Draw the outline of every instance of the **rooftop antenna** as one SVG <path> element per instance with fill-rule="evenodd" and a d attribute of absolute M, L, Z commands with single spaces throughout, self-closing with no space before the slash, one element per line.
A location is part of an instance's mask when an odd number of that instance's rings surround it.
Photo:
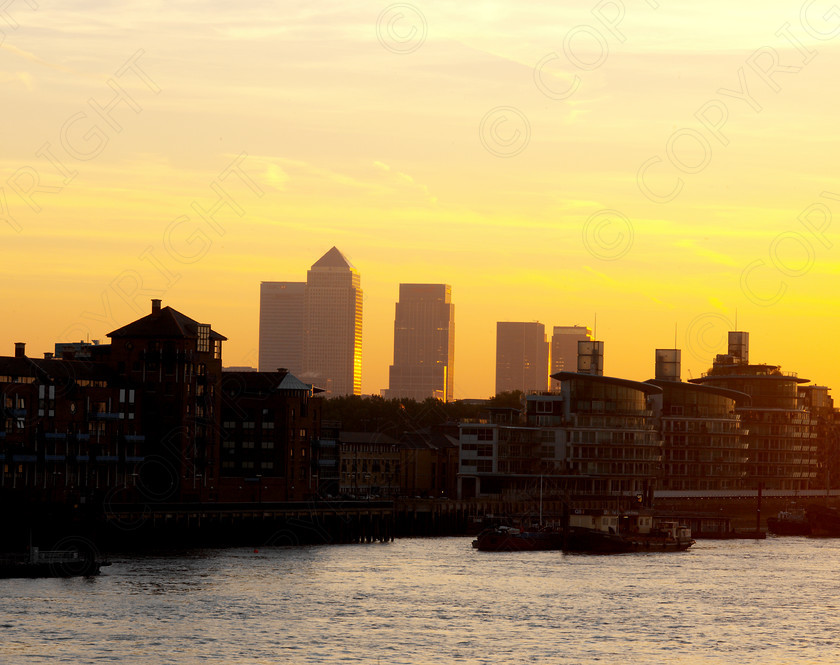
<path fill-rule="evenodd" d="M 594 316 L 593 332 L 593 336 L 594 340 L 597 340 L 597 313 L 595 313 Z"/>
<path fill-rule="evenodd" d="M 738 325 L 737 321 L 738 313 L 737 307 L 735 310 L 735 331 L 738 331 Z"/>
<path fill-rule="evenodd" d="M 678 325 L 675 321 L 675 326 L 674 343 L 674 347 L 673 347 L 676 351 L 677 347 L 677 327 Z"/>

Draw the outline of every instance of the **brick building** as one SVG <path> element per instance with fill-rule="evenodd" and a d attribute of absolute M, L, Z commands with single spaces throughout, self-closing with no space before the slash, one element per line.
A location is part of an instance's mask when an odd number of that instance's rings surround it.
<path fill-rule="evenodd" d="M 16 343 L 14 356 L 0 357 L 0 388 L 4 413 L 0 426 L 0 495 L 30 502 L 53 503 L 157 503 L 304 499 L 318 493 L 318 449 L 320 401 L 310 399 L 319 391 L 286 372 L 222 372 L 222 334 L 153 299 L 151 313 L 110 333 L 111 344 L 91 346 L 89 359 L 74 359 L 71 352 L 58 359 L 47 353 L 43 359 L 27 358 L 24 343 Z"/>

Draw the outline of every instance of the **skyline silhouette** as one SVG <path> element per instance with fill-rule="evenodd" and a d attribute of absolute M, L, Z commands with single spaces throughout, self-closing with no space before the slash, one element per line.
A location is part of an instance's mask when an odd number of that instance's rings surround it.
<path fill-rule="evenodd" d="M 685 374 L 703 372 L 735 326 L 753 332 L 753 355 L 831 386 L 840 372 L 840 360 L 810 340 L 830 339 L 836 324 L 839 189 L 836 184 L 836 73 L 840 55 L 840 19 L 814 3 L 773 6 L 642 2 L 540 7 L 479 4 L 466 12 L 439 5 L 370 3 L 313 7 L 206 5 L 201 13 L 182 5 L 162 5 L 153 13 L 133 2 L 96 9 L 73 0 L 58 7 L 15 2 L 1 19 L 3 76 L 10 98 L 0 174 L 0 276 L 6 308 L 0 330 L 5 345 L 24 339 L 33 351 L 51 351 L 55 342 L 103 338 L 106 332 L 146 311 L 149 298 L 163 298 L 212 321 L 231 339 L 226 356 L 233 366 L 257 366 L 259 281 L 294 281 L 328 248 L 337 244 L 362 272 L 364 293 L 363 394 L 388 386 L 394 308 L 400 283 L 448 283 L 459 303 L 456 396 L 489 395 L 494 383 L 494 325 L 500 320 L 588 326 L 606 343 L 608 373 L 643 380 L 651 371 L 647 349 L 672 347 L 675 325 Z"/>

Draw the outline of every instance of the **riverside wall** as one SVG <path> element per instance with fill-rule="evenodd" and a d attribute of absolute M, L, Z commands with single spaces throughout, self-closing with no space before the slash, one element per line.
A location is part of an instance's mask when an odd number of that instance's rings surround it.
<path fill-rule="evenodd" d="M 66 546 L 77 541 L 108 551 L 147 549 L 175 549 L 234 545 L 259 547 L 274 546 L 387 542 L 397 538 L 472 535 L 488 524 L 504 520 L 514 524 L 560 523 L 566 509 L 601 507 L 618 510 L 639 507 L 631 498 L 604 500 L 547 498 L 541 502 L 532 500 L 473 499 L 469 500 L 407 499 L 362 501 L 273 503 L 76 506 L 26 506 L 0 517 L 5 549 L 19 550 L 31 543 L 43 549 Z M 805 508 L 811 503 L 840 507 L 840 496 L 775 496 L 761 496 L 760 508 L 757 496 L 656 497 L 652 507 L 657 512 L 711 515 L 728 518 L 736 530 L 766 529 L 766 518 L 794 505 Z"/>

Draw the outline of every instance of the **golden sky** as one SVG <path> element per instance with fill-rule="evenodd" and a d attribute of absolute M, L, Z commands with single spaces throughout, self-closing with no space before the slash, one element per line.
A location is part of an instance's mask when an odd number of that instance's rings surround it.
<path fill-rule="evenodd" d="M 833 347 L 837 311 L 840 192 L 838 174 L 840 15 L 831 1 L 757 2 L 583 1 L 574 8 L 509 2 L 315 3 L 12 1 L 0 14 L 0 79 L 4 92 L 0 186 L 1 352 L 12 355 L 14 341 L 26 341 L 28 355 L 39 356 L 59 341 L 98 338 L 147 312 L 153 296 L 226 335 L 225 365 L 257 365 L 259 281 L 303 280 L 310 265 L 335 244 L 360 270 L 364 292 L 363 392 L 384 389 L 392 356 L 394 307 L 400 282 L 449 282 L 456 307 L 455 397 L 486 397 L 494 391 L 495 321 L 539 321 L 547 325 L 594 325 L 605 344 L 605 374 L 641 380 L 652 377 L 655 348 L 682 348 L 684 380 L 705 371 L 735 325 L 751 333 L 751 357 L 832 387 L 840 369 Z"/>

